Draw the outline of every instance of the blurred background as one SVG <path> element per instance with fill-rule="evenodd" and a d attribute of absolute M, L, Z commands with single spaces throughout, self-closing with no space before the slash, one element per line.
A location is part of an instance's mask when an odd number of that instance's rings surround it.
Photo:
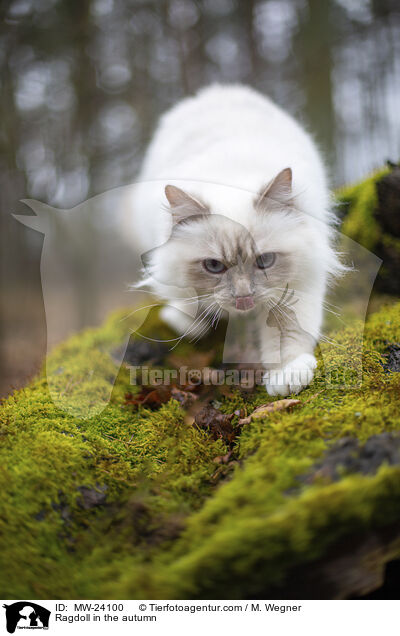
<path fill-rule="evenodd" d="M 245 82 L 266 93 L 303 122 L 314 135 L 329 164 L 332 187 L 359 179 L 389 159 L 396 161 L 400 158 L 400 2 L 396 0 L 127 0 L 1 0 L 0 43 L 0 396 L 25 383 L 39 368 L 46 349 L 46 327 L 40 277 L 40 263 L 43 235 L 18 223 L 10 214 L 30 214 L 21 199 L 33 198 L 58 208 L 72 208 L 94 195 L 134 182 L 159 115 L 176 101 L 211 82 Z M 82 326 L 99 323 L 114 306 L 132 304 L 132 297 L 115 286 L 121 271 L 129 269 L 130 254 L 105 214 L 103 228 L 93 228 L 90 220 L 78 229 L 82 245 L 94 243 L 94 233 L 99 230 L 107 233 L 107 245 L 87 253 L 103 265 L 101 285 L 94 285 L 93 264 L 80 260 L 81 287 L 73 293 L 60 283 L 52 290 L 60 311 L 59 330 L 52 330 L 50 346 Z"/>

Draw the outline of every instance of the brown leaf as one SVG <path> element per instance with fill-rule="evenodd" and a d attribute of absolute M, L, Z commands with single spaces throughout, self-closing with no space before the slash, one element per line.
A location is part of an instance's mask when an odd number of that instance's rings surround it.
<path fill-rule="evenodd" d="M 125 395 L 125 404 L 139 407 L 143 405 L 152 409 L 159 408 L 164 403 L 168 402 L 171 397 L 171 387 L 162 385 L 155 388 L 143 386 L 141 391 L 136 397 L 129 393 Z"/>
<path fill-rule="evenodd" d="M 182 407 L 187 408 L 191 406 L 197 399 L 198 401 L 198 396 L 192 392 L 180 390 L 175 387 L 172 387 L 171 392 L 171 397 L 176 400 L 180 403 Z"/>
<path fill-rule="evenodd" d="M 306 404 L 313 400 L 324 391 L 321 390 L 314 394 L 310 396 L 307 400 L 303 401 L 303 404 Z"/>
<path fill-rule="evenodd" d="M 239 426 L 243 426 L 249 424 L 250 424 L 251 420 L 251 415 L 244 418 L 239 419 L 238 424 Z"/>
<path fill-rule="evenodd" d="M 234 440 L 236 433 L 231 421 L 234 416 L 233 414 L 225 414 L 211 406 L 207 405 L 194 416 L 194 425 L 201 430 L 205 430 L 212 435 L 214 439 L 222 439 L 230 443 Z"/>
<path fill-rule="evenodd" d="M 269 416 L 272 413 L 276 411 L 286 410 L 291 408 L 301 403 L 301 401 L 296 399 L 283 399 L 272 402 L 258 406 L 247 418 L 243 418 L 239 420 L 239 425 L 249 424 L 252 420 L 259 419 Z"/>
<path fill-rule="evenodd" d="M 186 415 L 185 415 L 183 420 L 185 425 L 188 426 L 194 426 L 195 424 L 194 418 L 192 415 L 188 414 Z"/>
<path fill-rule="evenodd" d="M 291 408 L 301 403 L 301 401 L 297 399 L 282 399 L 267 404 L 261 405 L 255 409 L 255 411 L 251 414 L 253 418 L 257 419 L 265 416 L 273 412 L 282 410 L 286 410 Z"/>
<path fill-rule="evenodd" d="M 227 451 L 229 452 L 224 455 L 215 457 L 213 461 L 214 463 L 223 464 L 227 464 L 231 458 L 233 454 L 233 451 Z"/>

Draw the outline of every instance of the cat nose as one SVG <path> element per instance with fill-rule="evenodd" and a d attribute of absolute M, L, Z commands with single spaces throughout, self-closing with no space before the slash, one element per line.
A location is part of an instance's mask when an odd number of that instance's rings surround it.
<path fill-rule="evenodd" d="M 246 310 L 250 309 L 254 307 L 254 298 L 251 294 L 247 296 L 237 296 L 235 300 L 236 300 L 236 309 L 241 310 Z"/>

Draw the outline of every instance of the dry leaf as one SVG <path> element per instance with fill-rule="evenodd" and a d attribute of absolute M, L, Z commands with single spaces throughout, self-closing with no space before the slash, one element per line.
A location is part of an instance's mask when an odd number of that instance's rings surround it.
<path fill-rule="evenodd" d="M 218 456 L 214 458 L 213 462 L 215 463 L 222 464 L 227 464 L 230 460 L 233 454 L 233 451 L 228 451 L 228 453 L 222 456 Z"/>
<path fill-rule="evenodd" d="M 195 415 L 194 420 L 195 426 L 208 432 L 212 435 L 214 439 L 222 439 L 227 442 L 233 442 L 236 432 L 231 422 L 231 421 L 234 416 L 233 414 L 225 414 L 211 406 L 207 405 Z"/>
<path fill-rule="evenodd" d="M 291 408 L 301 403 L 301 401 L 296 399 L 283 399 L 272 402 L 258 406 L 247 418 L 243 418 L 239 420 L 239 425 L 249 424 L 253 419 L 260 419 L 268 416 L 272 413 L 276 411 L 286 410 Z"/>
<path fill-rule="evenodd" d="M 145 406 L 154 409 L 159 408 L 164 403 L 168 402 L 171 397 L 171 388 L 162 385 L 155 388 L 151 387 L 143 386 L 140 393 L 134 397 L 130 392 L 125 395 L 125 404 L 127 405 L 139 407 L 140 406 Z"/>
<path fill-rule="evenodd" d="M 171 392 L 171 397 L 176 400 L 180 403 L 182 407 L 187 408 L 191 406 L 197 399 L 198 401 L 198 396 L 192 392 L 180 390 L 175 387 L 172 387 Z"/>

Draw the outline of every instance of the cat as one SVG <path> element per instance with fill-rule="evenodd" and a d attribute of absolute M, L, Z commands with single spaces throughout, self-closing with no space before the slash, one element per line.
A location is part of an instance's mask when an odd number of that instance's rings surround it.
<path fill-rule="evenodd" d="M 263 382 L 269 395 L 286 395 L 299 392 L 311 382 L 316 364 L 314 349 L 321 335 L 324 298 L 328 283 L 344 269 L 333 246 L 334 215 L 330 209 L 330 200 L 324 163 L 310 135 L 290 116 L 268 98 L 245 85 L 216 85 L 201 89 L 195 96 L 185 98 L 162 116 L 146 154 L 140 175 L 129 204 L 130 234 L 143 254 L 145 276 L 142 283 L 167 302 L 160 315 L 179 335 L 200 337 L 225 309 L 230 315 L 251 316 L 265 373 Z"/>

